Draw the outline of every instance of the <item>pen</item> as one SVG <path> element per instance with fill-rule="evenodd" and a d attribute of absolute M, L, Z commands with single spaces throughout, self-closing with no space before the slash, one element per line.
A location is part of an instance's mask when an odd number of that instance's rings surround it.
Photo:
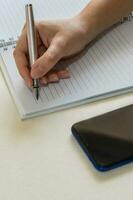
<path fill-rule="evenodd" d="M 27 4 L 25 7 L 26 20 L 27 32 L 27 37 L 28 47 L 29 57 L 30 67 L 34 64 L 37 58 L 37 43 L 36 32 L 34 19 L 33 10 L 32 4 Z M 33 88 L 35 92 L 35 94 L 37 101 L 39 98 L 39 80 L 37 79 L 33 79 Z"/>

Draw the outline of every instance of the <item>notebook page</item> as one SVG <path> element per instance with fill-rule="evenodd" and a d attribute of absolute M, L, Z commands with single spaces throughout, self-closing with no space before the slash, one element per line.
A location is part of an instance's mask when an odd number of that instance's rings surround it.
<path fill-rule="evenodd" d="M 25 22 L 25 6 L 28 2 L 33 4 L 35 19 L 37 20 L 44 19 L 46 20 L 51 19 L 60 19 L 67 18 L 73 16 L 79 12 L 90 0 L 15 0 L 0 0 L 0 39 L 4 39 L 7 40 L 12 37 L 17 38 L 20 34 L 22 28 Z"/>
<path fill-rule="evenodd" d="M 12 48 L 9 48 L 8 51 L 2 53 L 2 57 L 5 64 L 6 73 L 8 74 L 10 84 L 12 85 L 19 103 L 23 111 L 23 115 L 29 115 L 34 113 L 43 111 L 48 112 L 49 109 L 53 109 L 62 106 L 75 103 L 80 102 L 86 99 L 90 100 L 104 95 L 108 95 L 124 90 L 133 89 L 133 22 L 127 22 L 112 30 L 98 41 L 91 47 L 90 47 L 82 57 L 73 63 L 69 65 L 70 72 L 71 78 L 67 80 L 61 80 L 60 83 L 52 84 L 48 86 L 41 89 L 40 94 L 40 98 L 38 102 L 33 95 L 25 85 L 23 81 L 19 75 L 12 55 Z"/>

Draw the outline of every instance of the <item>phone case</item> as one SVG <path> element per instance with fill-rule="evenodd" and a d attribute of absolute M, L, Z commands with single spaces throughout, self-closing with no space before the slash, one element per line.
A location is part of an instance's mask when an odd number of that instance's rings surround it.
<path fill-rule="evenodd" d="M 80 145 L 87 155 L 90 160 L 98 171 L 107 171 L 124 165 L 133 161 L 133 105 L 131 105 L 108 113 L 107 113 L 100 116 L 85 120 L 77 123 L 72 126 L 72 133 Z"/>

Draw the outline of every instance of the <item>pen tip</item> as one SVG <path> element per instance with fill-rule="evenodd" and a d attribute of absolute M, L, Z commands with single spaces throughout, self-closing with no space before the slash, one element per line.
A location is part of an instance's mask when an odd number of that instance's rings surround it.
<path fill-rule="evenodd" d="M 36 99 L 39 100 L 39 90 L 40 89 L 36 88 Z"/>

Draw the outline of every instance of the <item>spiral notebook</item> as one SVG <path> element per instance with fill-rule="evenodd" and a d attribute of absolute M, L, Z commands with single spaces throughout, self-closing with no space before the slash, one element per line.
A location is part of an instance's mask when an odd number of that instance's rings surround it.
<path fill-rule="evenodd" d="M 65 65 L 69 66 L 71 77 L 70 79 L 62 80 L 59 83 L 51 84 L 45 87 L 41 88 L 39 101 L 37 101 L 33 94 L 26 86 L 18 73 L 12 53 L 16 43 L 17 37 L 19 34 L 25 20 L 24 11 L 24 5 L 30 1 L 23 1 L 5 0 L 1 1 L 0 14 L 1 12 L 0 25 L 0 65 L 8 87 L 17 107 L 22 119 L 25 119 L 51 112 L 85 103 L 94 101 L 116 95 L 133 91 L 133 20 L 127 21 L 115 27 L 107 33 L 87 49 L 84 54 L 73 62 L 66 61 Z M 35 0 L 30 2 L 34 7 L 35 19 L 50 19 L 70 17 L 79 12 L 88 2 L 88 0 L 41 0 L 39 1 Z M 18 14 L 22 12 L 22 15 Z"/>

